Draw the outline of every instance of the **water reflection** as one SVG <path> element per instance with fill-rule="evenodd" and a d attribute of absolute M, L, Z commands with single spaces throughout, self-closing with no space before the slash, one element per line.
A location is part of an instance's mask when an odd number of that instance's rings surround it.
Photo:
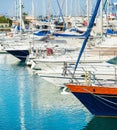
<path fill-rule="evenodd" d="M 25 126 L 25 117 L 24 104 L 25 103 L 24 100 L 24 96 L 25 88 L 23 83 L 25 82 L 21 82 L 21 81 L 20 79 L 19 86 L 19 99 L 20 97 L 19 102 L 20 116 L 20 118 L 21 130 L 25 130 L 26 129 Z"/>
<path fill-rule="evenodd" d="M 60 129 L 64 130 L 69 129 L 67 130 L 73 129 L 77 129 L 79 130 L 89 122 L 91 118 L 91 115 L 81 103 L 71 94 L 65 95 L 61 95 L 59 89 L 51 84 L 42 80 L 43 79 L 39 79 L 39 81 L 37 85 L 33 87 L 30 88 L 30 95 L 31 109 L 33 113 L 33 114 L 36 118 L 38 116 L 39 123 L 38 121 L 38 123 L 40 130 L 46 130 L 44 129 L 53 130 L 53 129 L 60 130 Z M 32 77 L 32 80 L 34 80 L 36 79 L 36 77 L 33 79 Z M 36 83 L 33 81 L 30 83 Z M 81 121 L 82 119 L 82 123 Z"/>
<path fill-rule="evenodd" d="M 109 117 L 111 118 L 107 117 L 93 117 L 92 119 L 83 130 L 116 130 L 117 128 L 117 118 L 113 118 Z"/>
<path fill-rule="evenodd" d="M 25 130 L 25 129 L 30 130 L 80 130 L 91 120 L 92 116 L 87 110 L 72 94 L 64 95 L 60 93 L 60 88 L 56 87 L 40 78 L 38 75 L 35 75 L 31 74 L 32 70 L 23 64 L 23 63 L 13 59 L 12 56 L 8 55 L 0 55 L 0 106 L 1 104 L 0 111 L 0 130 L 10 129 Z"/>

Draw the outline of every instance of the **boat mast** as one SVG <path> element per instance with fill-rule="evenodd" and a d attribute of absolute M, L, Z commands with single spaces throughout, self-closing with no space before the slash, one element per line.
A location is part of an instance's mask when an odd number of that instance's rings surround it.
<path fill-rule="evenodd" d="M 48 18 L 50 21 L 51 13 L 51 0 L 48 0 Z"/>
<path fill-rule="evenodd" d="M 61 9 L 59 1 L 57 0 L 58 7 L 60 12 L 60 17 L 61 15 L 64 25 L 64 31 L 66 29 L 66 25 L 64 19 L 62 12 L 62 9 Z"/>
<path fill-rule="evenodd" d="M 22 2 L 23 1 L 19 0 L 20 8 L 20 35 L 22 32 Z"/>
<path fill-rule="evenodd" d="M 101 22 L 100 20 L 101 26 L 101 40 L 103 40 L 103 0 L 101 0 L 100 7 L 100 15 L 101 19 L 100 17 Z"/>
<path fill-rule="evenodd" d="M 34 0 L 32 0 L 32 21 L 34 18 Z"/>
<path fill-rule="evenodd" d="M 18 7 L 18 1 L 16 0 L 15 3 L 15 17 L 17 21 L 18 15 L 18 9 L 17 11 Z"/>
<path fill-rule="evenodd" d="M 87 21 L 89 24 L 89 19 L 90 9 L 89 11 L 90 4 L 90 0 L 87 0 Z"/>
<path fill-rule="evenodd" d="M 80 0 L 78 0 L 78 14 L 80 17 Z"/>
<path fill-rule="evenodd" d="M 66 1 L 66 17 L 67 15 L 67 7 L 68 9 L 67 4 L 67 0 Z"/>
<path fill-rule="evenodd" d="M 71 5 L 70 3 L 71 7 L 70 12 L 70 16 L 72 16 L 72 0 L 71 1 Z"/>

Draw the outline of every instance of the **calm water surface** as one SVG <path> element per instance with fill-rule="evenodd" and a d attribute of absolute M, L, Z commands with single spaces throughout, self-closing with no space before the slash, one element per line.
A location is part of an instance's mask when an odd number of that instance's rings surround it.
<path fill-rule="evenodd" d="M 0 54 L 0 130 L 106 130 L 113 130 L 117 129 L 117 125 L 116 124 L 117 120 L 115 117 L 114 119 L 108 118 L 96 118 L 91 115 L 87 110 L 72 94 L 66 95 L 62 95 L 60 92 L 59 88 L 39 78 L 39 76 L 33 74 L 30 68 L 26 66 L 18 60 L 12 56 L 8 54 Z"/>

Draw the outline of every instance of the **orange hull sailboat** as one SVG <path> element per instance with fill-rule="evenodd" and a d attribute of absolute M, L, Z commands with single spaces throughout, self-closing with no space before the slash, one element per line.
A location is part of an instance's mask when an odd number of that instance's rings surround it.
<path fill-rule="evenodd" d="M 80 84 L 66 84 L 66 85 L 70 90 L 84 105 L 93 115 L 100 116 L 117 116 L 117 88 L 106 87 L 98 86 L 78 85 Z"/>
<path fill-rule="evenodd" d="M 115 82 L 114 80 L 111 79 L 111 80 L 107 80 L 107 82 L 105 82 L 102 85 L 97 83 L 89 84 L 71 83 L 67 83 L 66 85 L 70 90 L 76 97 L 76 98 L 80 100 L 83 105 L 94 115 L 99 116 L 113 116 L 113 117 L 117 116 L 117 87 L 113 87 L 116 85 L 114 84 L 112 85 L 110 81 L 114 81 Z M 74 68 L 74 74 L 76 70 L 81 57 L 86 45 L 88 39 L 92 28 L 94 23 L 95 18 L 97 14 L 97 13 L 101 0 L 97 0 L 96 4 L 95 9 L 92 16 L 88 26 L 87 33 L 87 35 L 85 39 L 84 40 L 82 47 L 78 56 L 78 58 L 76 64 Z M 108 81 L 110 82 L 111 86 L 110 84 L 111 87 L 108 86 Z M 105 84 L 106 83 L 106 86 Z"/>

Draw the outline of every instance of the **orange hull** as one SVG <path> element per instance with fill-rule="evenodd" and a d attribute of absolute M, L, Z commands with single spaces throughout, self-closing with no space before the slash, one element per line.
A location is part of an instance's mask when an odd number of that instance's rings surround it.
<path fill-rule="evenodd" d="M 84 104 L 85 107 L 94 115 L 98 116 L 102 116 L 117 117 L 117 88 L 108 87 L 100 86 L 89 86 L 85 85 L 71 84 L 67 84 L 65 85 L 69 88 L 76 98 L 80 100 L 82 104 Z"/>
<path fill-rule="evenodd" d="M 100 86 L 90 86 L 86 85 L 72 84 L 66 84 L 66 85 L 71 91 L 72 92 L 87 93 L 99 94 L 103 94 L 116 95 L 117 93 L 117 88 L 108 87 Z"/>

